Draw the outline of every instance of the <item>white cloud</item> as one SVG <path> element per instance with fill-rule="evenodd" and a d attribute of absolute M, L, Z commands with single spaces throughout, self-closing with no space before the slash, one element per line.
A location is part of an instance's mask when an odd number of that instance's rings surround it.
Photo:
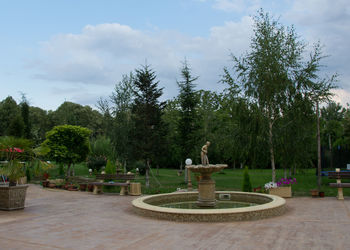
<path fill-rule="evenodd" d="M 340 103 L 343 107 L 347 107 L 347 104 L 350 104 L 350 92 L 343 89 L 336 89 L 332 91 L 334 94 L 333 98 L 331 99 L 337 103 Z"/>
<path fill-rule="evenodd" d="M 350 78 L 348 58 L 350 57 L 350 6 L 348 0 L 295 0 L 291 9 L 283 16 L 298 27 L 302 29 L 302 37 L 311 43 L 319 41 L 324 45 L 324 54 L 330 56 L 323 60 L 323 64 L 328 67 L 323 69 L 325 73 L 332 74 L 339 73 L 339 86 L 350 92 Z M 343 96 L 343 97 L 350 101 L 348 94 Z"/>
<path fill-rule="evenodd" d="M 225 11 L 226 12 L 239 12 L 256 10 L 260 4 L 260 1 L 258 0 L 215 0 L 213 7 L 213 8 Z"/>
<path fill-rule="evenodd" d="M 147 61 L 156 72 L 161 85 L 164 89 L 164 98 L 169 98 L 177 94 L 176 79 L 180 77 L 181 62 L 186 58 L 193 69 L 193 74 L 201 77 L 198 81 L 199 88 L 214 90 L 222 86 L 218 83 L 223 67 L 229 65 L 230 51 L 240 54 L 247 49 L 251 32 L 251 18 L 245 17 L 238 22 L 228 22 L 224 25 L 211 28 L 209 38 L 186 36 L 174 31 L 139 31 L 128 26 L 115 23 L 85 26 L 80 34 L 61 34 L 53 37 L 48 41 L 42 43 L 42 53 L 33 65 L 38 72 L 34 77 L 60 83 L 60 88 L 71 90 L 84 86 L 84 91 L 80 94 L 84 96 L 89 95 L 88 99 L 79 97 L 76 91 L 71 91 L 71 98 L 77 100 L 93 100 L 90 93 L 99 92 L 91 90 L 98 87 L 109 88 L 111 92 L 115 83 L 120 80 L 123 74 L 127 74 Z"/>
<path fill-rule="evenodd" d="M 193 70 L 193 74 L 200 77 L 197 83 L 199 88 L 214 90 L 223 87 L 218 83 L 223 67 L 232 65 L 229 54 L 240 55 L 249 48 L 250 40 L 252 33 L 252 19 L 244 15 L 238 22 L 229 21 L 221 26 L 215 26 L 210 29 L 208 37 L 193 37 L 174 31 L 166 31 L 157 29 L 149 30 L 136 30 L 129 26 L 116 23 L 108 23 L 97 25 L 86 25 L 79 34 L 58 34 L 42 44 L 42 52 L 38 59 L 33 64 L 37 72 L 36 77 L 41 79 L 59 82 L 61 88 L 65 89 L 85 87 L 83 93 L 72 92 L 70 99 L 91 101 L 96 94 L 96 101 L 99 95 L 109 95 L 115 83 L 120 80 L 123 74 L 127 74 L 147 61 L 156 72 L 161 85 L 164 89 L 164 98 L 169 98 L 177 94 L 176 79 L 180 77 L 181 62 L 186 57 Z M 292 6 L 281 14 L 281 22 L 295 23 L 297 32 L 308 42 L 312 43 L 318 40 L 325 45 L 325 54 L 331 55 L 322 62 L 328 67 L 323 72 L 330 74 L 338 71 L 340 78 L 339 86 L 345 89 L 337 92 L 343 104 L 350 101 L 350 78 L 348 58 L 350 57 L 350 8 L 346 0 L 329 1 L 297 0 L 293 2 L 285 1 Z M 261 1 L 217 0 L 213 3 L 215 8 L 233 11 L 247 11 L 251 8 L 257 8 Z M 96 103 L 83 103 L 93 105 Z M 254 14 L 255 10 L 249 13 Z"/>

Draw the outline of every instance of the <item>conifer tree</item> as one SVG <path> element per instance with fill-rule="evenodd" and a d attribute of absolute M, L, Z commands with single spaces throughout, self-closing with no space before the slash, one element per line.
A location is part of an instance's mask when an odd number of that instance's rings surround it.
<path fill-rule="evenodd" d="M 177 82 L 180 92 L 178 97 L 180 105 L 180 118 L 178 123 L 179 139 L 179 144 L 181 151 L 181 164 L 188 157 L 193 159 L 196 157 L 196 153 L 195 149 L 198 139 L 198 134 L 199 124 L 197 112 L 196 108 L 198 104 L 199 100 L 194 88 L 197 86 L 193 83 L 199 78 L 191 76 L 191 70 L 186 61 L 185 61 L 182 68 L 181 73 L 182 80 Z"/>
<path fill-rule="evenodd" d="M 147 167 L 157 159 L 162 150 L 160 149 L 164 146 L 165 126 L 161 119 L 165 103 L 158 101 L 163 92 L 163 89 L 158 87 L 159 82 L 156 79 L 156 75 L 149 65 L 146 65 L 139 69 L 136 69 L 136 73 L 134 81 L 135 91 L 134 90 L 135 97 L 132 110 L 134 128 L 132 132 L 134 156 L 136 160 L 142 160 L 146 163 Z"/>

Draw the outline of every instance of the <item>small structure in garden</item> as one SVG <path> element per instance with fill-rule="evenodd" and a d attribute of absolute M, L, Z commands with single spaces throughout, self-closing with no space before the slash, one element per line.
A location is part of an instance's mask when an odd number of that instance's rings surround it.
<path fill-rule="evenodd" d="M 225 221 L 255 220 L 283 214 L 285 210 L 285 200 L 279 196 L 246 192 L 220 191 L 215 191 L 215 182 L 211 177 L 212 174 L 226 168 L 227 164 L 210 164 L 207 156 L 209 141 L 202 147 L 201 154 L 202 164 L 198 165 L 193 165 L 190 159 L 186 160 L 187 170 L 200 174 L 200 180 L 198 184 L 198 192 L 188 192 L 153 195 L 135 199 L 132 203 L 136 213 L 154 218 L 178 221 L 193 221 L 197 222 L 202 221 L 210 222 Z"/>

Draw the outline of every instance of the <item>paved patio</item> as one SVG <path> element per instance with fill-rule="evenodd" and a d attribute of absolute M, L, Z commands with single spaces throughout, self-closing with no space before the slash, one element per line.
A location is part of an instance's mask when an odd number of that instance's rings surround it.
<path fill-rule="evenodd" d="M 288 212 L 283 216 L 257 221 L 218 223 L 182 223 L 166 221 L 159 221 L 138 216 L 132 213 L 131 201 L 136 197 L 111 195 L 93 195 L 89 193 L 42 189 L 39 185 L 30 185 L 27 195 L 26 206 L 25 210 L 8 212 L 0 210 L 0 249 L 255 249 L 350 249 L 350 198 L 346 197 L 345 201 L 339 201 L 332 197 L 320 199 L 306 198 L 293 198 L 287 200 Z"/>

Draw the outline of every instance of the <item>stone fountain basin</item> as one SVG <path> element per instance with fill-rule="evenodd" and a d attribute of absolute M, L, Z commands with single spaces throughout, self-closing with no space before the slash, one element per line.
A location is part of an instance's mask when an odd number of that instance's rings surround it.
<path fill-rule="evenodd" d="M 214 164 L 216 165 L 211 164 L 209 165 L 189 165 L 185 167 L 189 169 L 193 172 L 196 173 L 206 174 L 210 174 L 221 171 L 223 169 L 227 167 L 227 164 Z"/>
<path fill-rule="evenodd" d="M 140 215 L 160 219 L 187 222 L 222 222 L 233 221 L 256 220 L 281 215 L 285 212 L 285 206 L 286 202 L 283 198 L 273 195 L 254 193 L 227 191 L 217 191 L 215 194 L 218 200 L 220 194 L 229 194 L 232 201 L 247 202 L 260 204 L 255 206 L 236 208 L 212 209 L 185 209 L 161 207 L 159 205 L 173 202 L 188 201 L 196 201 L 198 197 L 198 192 L 171 193 L 165 194 L 152 195 L 138 198 L 132 201 L 132 204 L 136 213 Z"/>

